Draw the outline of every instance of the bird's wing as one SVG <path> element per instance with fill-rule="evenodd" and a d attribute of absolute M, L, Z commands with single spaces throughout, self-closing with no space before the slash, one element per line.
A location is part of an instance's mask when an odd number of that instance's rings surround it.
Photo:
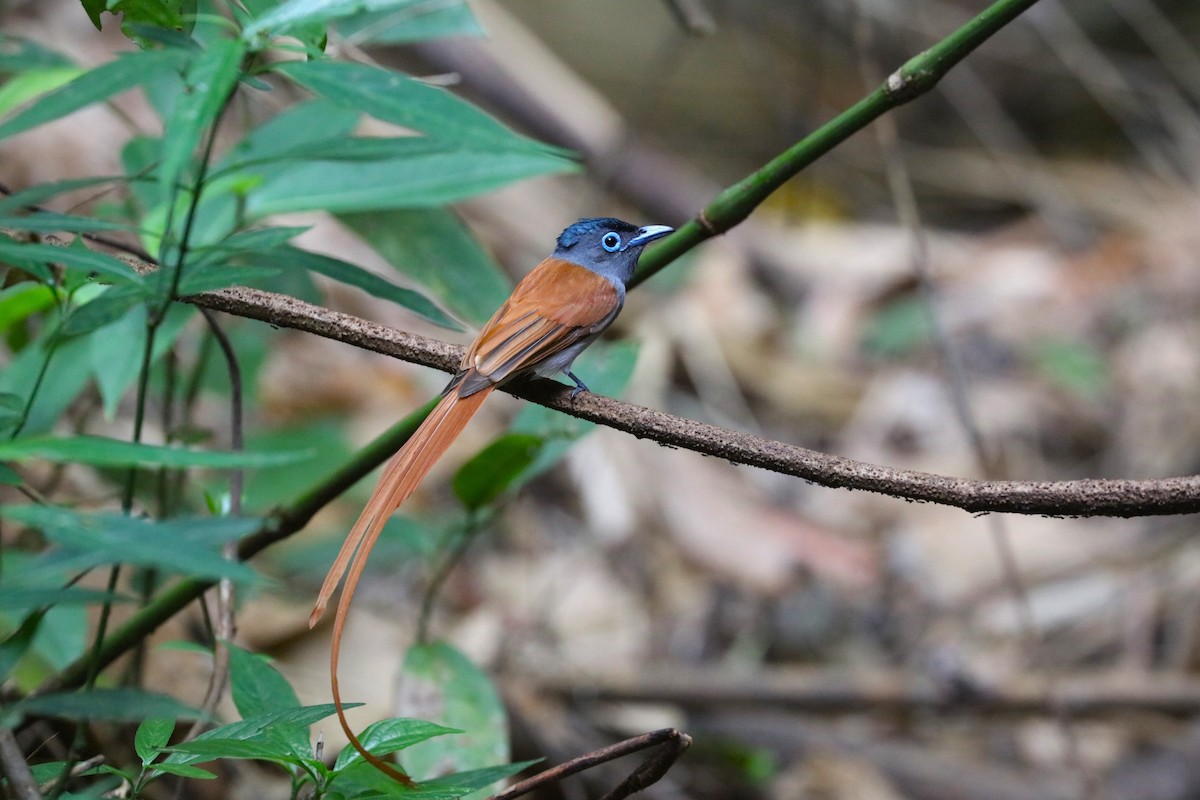
<path fill-rule="evenodd" d="M 493 385 L 501 383 L 519 373 L 530 370 L 584 338 L 598 335 L 615 319 L 624 299 L 610 280 L 572 262 L 547 257 L 519 283 L 508 300 L 483 329 L 465 356 L 462 365 L 468 374 L 464 384 L 479 385 L 481 379 Z"/>

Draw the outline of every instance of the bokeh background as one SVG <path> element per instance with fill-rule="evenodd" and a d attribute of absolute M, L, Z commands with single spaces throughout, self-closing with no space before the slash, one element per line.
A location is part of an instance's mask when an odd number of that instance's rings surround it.
<path fill-rule="evenodd" d="M 509 707 L 516 757 L 560 761 L 628 735 L 674 725 L 696 738 L 690 751 L 648 798 L 1189 798 L 1200 792 L 1199 651 L 1200 563 L 1195 517 L 1125 520 L 990 516 L 826 488 L 599 430 L 508 503 L 446 577 L 429 625 L 492 673 Z M 1044 0 L 954 70 L 934 91 L 857 135 L 787 185 L 741 227 L 700 247 L 632 295 L 611 338 L 638 348 L 626 400 L 864 461 L 958 476 L 1030 479 L 1173 476 L 1200 470 L 1200 7 L 1188 0 Z M 980 11 L 984 3 L 947 0 L 818 1 L 488 0 L 469 4 L 485 36 L 363 50 L 352 36 L 330 39 L 331 51 L 392 65 L 446 84 L 521 130 L 581 153 L 580 174 L 527 181 L 456 209 L 513 279 L 546 255 L 557 232 L 578 217 L 605 214 L 676 226 L 697 213 L 712 196 L 857 100 L 885 75 Z M 243 359 L 253 367 L 253 425 L 278 442 L 304 442 L 329 459 L 346 455 L 439 389 L 444 377 L 321 339 L 244 321 L 230 325 Z M 407 712 L 395 676 L 431 575 L 419 536 L 456 523 L 447 477 L 518 414 L 518 402 L 497 397 L 423 488 L 374 559 L 348 627 L 341 682 L 360 722 Z M 311 600 L 333 552 L 371 487 L 362 485 L 259 561 L 274 587 L 244 600 L 237 619 L 244 643 L 276 657 L 306 703 L 326 701 L 328 628 L 306 629 Z M 138 100 L 125 98 L 121 116 L 98 107 L 5 145 L 0 172 L 12 185 L 115 170 Z M 100 38 L 73 1 L 6 2 L 3 28 L 96 64 L 125 43 L 115 30 Z M 388 273 L 388 263 L 333 221 L 304 216 L 306 245 Z M 380 301 L 328 285 L 325 304 L 398 327 L 448 336 Z M 183 653 L 150 661 L 152 685 L 203 694 L 206 667 Z M 254 476 L 247 501 L 261 508 L 292 494 L 310 477 L 301 469 Z M 278 774 L 246 765 L 230 790 L 240 797 L 287 796 Z M 543 797 L 600 797 L 622 772 L 595 771 Z M 208 426 L 225 426 L 223 398 L 206 398 Z M 158 637 L 189 636 L 188 619 Z"/>

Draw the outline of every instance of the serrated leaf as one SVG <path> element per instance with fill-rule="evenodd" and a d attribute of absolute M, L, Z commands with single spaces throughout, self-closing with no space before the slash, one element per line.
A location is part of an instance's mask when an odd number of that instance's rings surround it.
<path fill-rule="evenodd" d="M 64 86 L 39 98 L 22 111 L 8 118 L 0 127 L 0 139 L 22 132 L 62 117 L 88 105 L 102 101 L 121 92 L 138 86 L 153 78 L 158 72 L 179 68 L 184 62 L 186 55 L 178 50 L 144 51 L 123 54 L 116 59 L 91 69 Z"/>
<path fill-rule="evenodd" d="M 452 486 L 455 495 L 471 513 L 495 501 L 534 461 L 545 442 L 541 437 L 523 433 L 509 433 L 496 439 L 462 466 L 453 477 Z"/>
<path fill-rule="evenodd" d="M 142 721 L 135 733 L 134 745 L 135 751 L 142 762 L 143 766 L 149 765 L 162 751 L 167 744 L 175 728 L 175 719 L 168 717 L 151 717 Z"/>
<path fill-rule="evenodd" d="M 167 717 L 187 719 L 202 719 L 206 716 L 203 711 L 183 703 L 167 695 L 130 688 L 113 689 L 94 689 L 87 691 L 49 693 L 21 700 L 8 709 L 13 712 L 75 720 L 87 720 L 138 721 L 150 717 Z"/>
<path fill-rule="evenodd" d="M 368 726 L 359 737 L 364 747 L 375 756 L 385 756 L 438 736 L 463 733 L 464 731 L 417 719 L 403 718 L 393 718 L 378 721 Z M 347 746 L 340 753 L 333 768 L 336 772 L 364 759 L 357 749 Z"/>
<path fill-rule="evenodd" d="M 451 211 L 444 209 L 339 214 L 338 218 L 400 272 L 426 287 L 453 312 L 474 325 L 482 326 L 505 301 L 513 286 L 495 262 L 479 245 L 468 230 Z"/>
<path fill-rule="evenodd" d="M 402 668 L 398 704 L 402 711 L 411 710 L 422 716 L 429 716 L 427 709 L 439 709 L 434 721 L 466 731 L 461 735 L 446 739 L 433 739 L 407 748 L 400 759 L 406 771 L 419 781 L 435 774 L 443 774 L 448 770 L 471 770 L 508 761 L 507 720 L 503 704 L 490 678 L 459 651 L 443 642 L 412 646 L 406 654 Z"/>
<path fill-rule="evenodd" d="M 192 450 L 187 448 L 141 444 L 93 436 L 80 436 L 64 438 L 35 436 L 0 442 L 0 461 L 22 461 L 38 459 L 56 462 L 84 463 L 96 466 L 140 466 L 201 467 L 221 469 L 251 468 L 281 465 L 308 457 L 306 451 L 278 452 L 225 452 Z"/>

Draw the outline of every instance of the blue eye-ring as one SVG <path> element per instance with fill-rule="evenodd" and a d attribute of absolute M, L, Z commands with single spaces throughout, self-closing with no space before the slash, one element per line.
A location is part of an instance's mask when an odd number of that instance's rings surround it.
<path fill-rule="evenodd" d="M 603 236 L 601 243 L 603 248 L 609 252 L 615 252 L 621 247 L 622 241 L 620 236 L 614 232 L 609 232 Z"/>

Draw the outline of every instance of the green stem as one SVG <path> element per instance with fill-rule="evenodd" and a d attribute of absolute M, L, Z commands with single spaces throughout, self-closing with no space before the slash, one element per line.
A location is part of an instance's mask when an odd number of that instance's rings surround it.
<path fill-rule="evenodd" d="M 265 519 L 259 529 L 239 542 L 238 559 L 245 561 L 272 544 L 286 538 L 304 527 L 317 512 L 393 454 L 408 440 L 436 403 L 436 398 L 410 414 L 360 450 L 340 468 L 288 505 L 277 510 Z M 88 674 L 89 664 L 94 663 L 99 670 L 106 667 L 215 584 L 215 580 L 188 578 L 164 589 L 154 600 L 106 637 L 90 655 L 77 660 L 40 687 L 37 693 L 74 688 L 83 684 Z"/>
<path fill-rule="evenodd" d="M 641 259 L 637 273 L 629 284 L 631 288 L 646 280 L 683 254 L 709 238 L 722 234 L 740 223 L 770 195 L 811 163 L 888 111 L 913 100 L 931 90 L 952 67 L 1027 9 L 1038 0 L 998 0 L 980 14 L 927 50 L 912 58 L 888 77 L 880 86 L 849 108 L 737 183 L 724 190 L 698 215 L 661 243 L 649 249 Z"/>

